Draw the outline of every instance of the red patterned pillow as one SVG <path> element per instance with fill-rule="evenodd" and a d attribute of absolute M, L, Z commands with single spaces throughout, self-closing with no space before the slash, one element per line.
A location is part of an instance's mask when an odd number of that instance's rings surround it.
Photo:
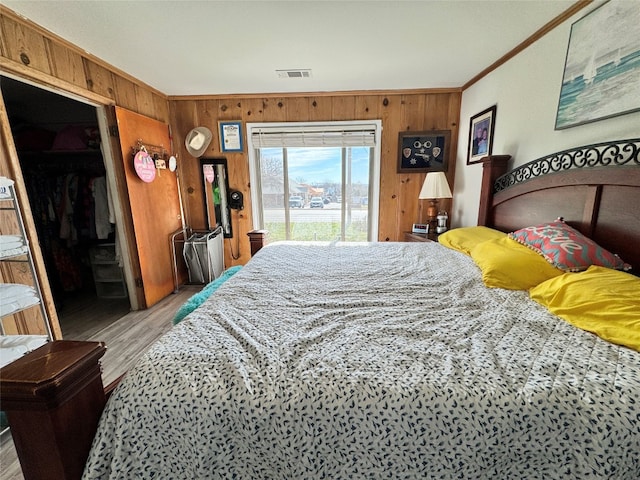
<path fill-rule="evenodd" d="M 559 269 L 566 271 L 577 271 L 586 270 L 591 264 L 621 270 L 628 270 L 632 267 L 617 256 L 603 248 L 593 241 L 565 223 L 560 218 L 554 222 L 524 228 L 508 234 L 509 237 L 539 253 L 549 262 Z"/>

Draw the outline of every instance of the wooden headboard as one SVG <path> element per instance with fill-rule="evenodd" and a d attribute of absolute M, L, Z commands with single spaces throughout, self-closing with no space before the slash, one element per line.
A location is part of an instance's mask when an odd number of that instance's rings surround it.
<path fill-rule="evenodd" d="M 484 163 L 478 224 L 508 232 L 524 227 L 551 221 L 561 216 L 569 224 L 633 266 L 633 273 L 640 274 L 640 139 L 630 139 L 589 145 L 562 151 L 540 158 L 507 172 L 508 156 L 489 156 Z"/>

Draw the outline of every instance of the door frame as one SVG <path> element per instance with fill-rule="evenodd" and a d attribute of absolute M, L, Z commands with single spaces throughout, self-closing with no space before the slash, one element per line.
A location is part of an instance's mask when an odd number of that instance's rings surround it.
<path fill-rule="evenodd" d="M 139 264 L 131 246 L 135 239 L 133 234 L 132 223 L 125 218 L 132 216 L 128 208 L 125 209 L 126 187 L 118 178 L 115 165 L 121 161 L 116 162 L 115 155 L 121 154 L 118 142 L 111 133 L 110 125 L 116 126 L 113 99 L 101 98 L 91 92 L 89 97 L 80 93 L 72 92 L 58 86 L 38 81 L 8 72 L 3 71 L 1 75 L 12 79 L 91 106 L 95 108 L 101 140 L 103 159 L 105 166 L 107 182 L 112 195 L 117 225 L 117 236 L 121 251 L 122 265 L 132 310 L 139 310 L 144 303 L 143 288 L 137 288 L 135 279 L 141 277 Z M 7 152 L 2 163 L 6 163 L 7 172 L 16 182 L 16 189 L 21 206 L 34 260 L 37 279 L 41 286 L 43 299 L 54 339 L 62 339 L 62 334 L 50 284 L 39 244 L 22 172 L 10 127 L 3 96 L 0 90 L 0 120 L 3 125 L 1 137 L 2 147 Z"/>
<path fill-rule="evenodd" d="M 114 107 L 110 106 L 97 106 L 96 110 L 101 138 L 102 153 L 105 160 L 105 166 L 108 185 L 111 192 L 117 228 L 116 229 L 117 240 L 119 244 L 122 261 L 122 265 L 132 310 L 139 310 L 144 303 L 143 289 L 137 287 L 136 279 L 141 277 L 139 262 L 136 255 L 131 254 L 136 251 L 133 227 L 130 208 L 125 209 L 126 189 L 124 174 L 119 172 L 117 165 L 121 165 L 122 161 L 116 161 L 116 156 L 121 156 L 122 154 L 117 137 L 113 135 L 117 132 Z"/>

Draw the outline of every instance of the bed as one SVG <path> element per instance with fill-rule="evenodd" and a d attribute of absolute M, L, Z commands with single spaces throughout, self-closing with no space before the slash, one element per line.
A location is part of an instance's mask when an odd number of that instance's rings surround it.
<path fill-rule="evenodd" d="M 439 478 L 640 478 L 640 351 L 634 314 L 640 298 L 639 278 L 623 270 L 640 264 L 640 157 L 640 139 L 581 147 L 542 158 L 504 175 L 507 163 L 504 157 L 486 159 L 478 227 L 453 231 L 439 243 L 276 243 L 262 248 L 245 267 L 217 289 L 211 297 L 157 342 L 111 393 L 104 411 L 89 421 L 98 424 L 90 452 L 87 444 L 79 467 L 84 479 L 167 478 Z M 622 262 L 613 268 L 552 265 L 522 239 L 505 234 L 522 230 L 526 237 L 545 229 L 526 229 L 548 223 L 586 235 Z M 614 332 L 588 324 L 578 328 L 564 309 L 551 314 L 559 296 L 569 298 L 575 279 L 586 279 L 596 293 L 581 297 L 586 306 L 596 301 L 621 312 Z M 503 259 L 505 243 L 518 254 L 501 267 L 483 263 L 487 252 Z M 96 365 L 101 346 L 84 346 L 86 354 Z M 9 398 L 8 413 L 20 409 L 19 402 Z M 2 386 L 16 390 L 10 374 Z M 544 264 L 531 268 L 530 253 Z M 589 307 L 596 317 L 606 309 Z"/>

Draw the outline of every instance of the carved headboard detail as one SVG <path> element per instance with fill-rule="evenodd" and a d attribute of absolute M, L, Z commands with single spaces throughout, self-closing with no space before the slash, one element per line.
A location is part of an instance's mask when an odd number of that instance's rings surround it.
<path fill-rule="evenodd" d="M 640 138 L 595 144 L 566 150 L 543 157 L 506 172 L 507 162 L 502 155 L 495 159 L 490 156 L 483 166 L 483 182 L 478 223 L 504 231 L 512 231 L 520 228 L 550 221 L 562 216 L 566 222 L 634 266 L 634 273 L 640 273 L 640 175 Z"/>

